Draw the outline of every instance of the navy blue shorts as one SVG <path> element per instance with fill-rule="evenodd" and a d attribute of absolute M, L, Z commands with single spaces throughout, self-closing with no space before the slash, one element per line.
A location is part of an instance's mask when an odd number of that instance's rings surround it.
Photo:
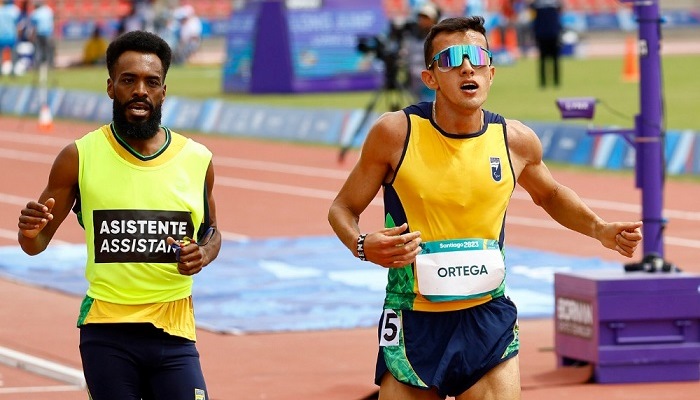
<path fill-rule="evenodd" d="M 198 354 L 194 341 L 170 335 L 148 323 L 107 323 L 103 324 L 88 324 L 80 327 L 80 350 L 86 383 L 92 400 L 209 400 Z"/>
<path fill-rule="evenodd" d="M 384 310 L 378 329 L 380 345 L 374 382 L 379 385 L 384 374 L 388 371 L 400 382 L 422 389 L 436 388 L 440 397 L 456 396 L 466 391 L 494 367 L 518 354 L 519 344 L 516 306 L 509 298 L 502 296 L 479 306 L 463 310 L 444 312 L 430 312 L 403 310 Z"/>

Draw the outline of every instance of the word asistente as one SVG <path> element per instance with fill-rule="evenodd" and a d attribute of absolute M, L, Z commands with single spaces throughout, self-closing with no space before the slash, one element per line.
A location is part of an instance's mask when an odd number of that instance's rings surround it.
<path fill-rule="evenodd" d="M 187 231 L 188 225 L 186 221 L 141 220 L 118 220 L 106 221 L 101 221 L 98 232 L 102 235 L 118 235 L 122 234 L 137 235 L 161 235 L 183 236 L 187 235 Z"/>
<path fill-rule="evenodd" d="M 165 242 L 168 236 L 178 239 L 192 235 L 192 224 L 183 218 L 129 218 L 103 219 L 99 218 L 95 225 L 95 248 L 97 253 L 104 255 L 111 253 L 130 253 L 137 257 L 136 254 L 166 254 L 173 253 L 172 248 Z"/>

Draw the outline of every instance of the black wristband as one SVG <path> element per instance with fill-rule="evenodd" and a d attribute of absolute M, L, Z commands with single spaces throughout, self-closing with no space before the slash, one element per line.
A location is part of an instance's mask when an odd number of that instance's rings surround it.
<path fill-rule="evenodd" d="M 357 248 L 356 246 L 358 258 L 363 261 L 367 261 L 364 250 L 364 242 L 367 235 L 366 233 L 364 234 L 360 234 L 357 239 Z"/>

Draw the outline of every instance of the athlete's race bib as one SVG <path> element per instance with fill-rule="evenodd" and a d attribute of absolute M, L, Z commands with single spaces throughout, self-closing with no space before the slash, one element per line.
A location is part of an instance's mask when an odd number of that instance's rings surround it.
<path fill-rule="evenodd" d="M 475 298 L 481 296 L 498 288 L 505 278 L 505 264 L 497 241 L 486 239 L 457 239 L 452 240 L 425 242 L 423 246 L 423 250 L 416 258 L 416 270 L 418 286 L 418 291 L 429 300 L 437 302 Z"/>

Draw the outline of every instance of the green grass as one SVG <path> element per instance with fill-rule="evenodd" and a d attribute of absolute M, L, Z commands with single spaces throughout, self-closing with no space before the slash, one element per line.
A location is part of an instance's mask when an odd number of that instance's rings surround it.
<path fill-rule="evenodd" d="M 593 123 L 597 125 L 616 125 L 626 127 L 632 127 L 634 115 L 638 114 L 640 109 L 639 84 L 635 82 L 625 82 L 622 78 L 623 65 L 622 59 L 610 58 L 579 59 L 565 58 L 562 67 L 562 83 L 559 89 L 549 88 L 541 91 L 536 85 L 537 65 L 535 60 L 520 61 L 514 66 L 497 68 L 495 81 L 486 107 L 512 118 L 525 120 L 552 121 L 560 120 L 554 101 L 560 97 L 592 96 L 599 100 Z M 667 129 L 687 129 L 700 130 L 700 121 L 695 117 L 700 109 L 700 76 L 695 72 L 700 66 L 700 56 L 667 56 L 662 59 L 662 90 L 664 95 L 665 123 Z"/>
<path fill-rule="evenodd" d="M 564 58 L 562 68 L 562 85 L 559 89 L 549 88 L 540 91 L 537 84 L 537 62 L 533 59 L 518 60 L 514 65 L 497 66 L 495 81 L 486 108 L 508 117 L 528 121 L 561 121 L 555 102 L 558 97 L 592 96 L 599 100 L 593 124 L 605 126 L 613 125 L 632 128 L 634 115 L 639 113 L 639 84 L 622 81 L 623 64 L 622 55 L 618 58 Z M 228 101 L 289 107 L 364 108 L 374 93 L 365 91 L 330 93 L 254 95 L 245 93 L 222 93 L 222 72 L 220 66 L 172 66 L 167 78 L 168 94 L 201 99 L 212 98 L 222 98 Z M 666 129 L 689 129 L 700 131 L 700 77 L 700 56 L 665 56 L 662 60 Z M 53 70 L 49 82 L 52 87 L 104 92 L 106 88 L 107 73 L 104 67 Z M 37 78 L 31 73 L 12 81 L 20 84 L 34 84 Z M 388 106 L 382 100 L 375 111 L 384 111 Z"/>

